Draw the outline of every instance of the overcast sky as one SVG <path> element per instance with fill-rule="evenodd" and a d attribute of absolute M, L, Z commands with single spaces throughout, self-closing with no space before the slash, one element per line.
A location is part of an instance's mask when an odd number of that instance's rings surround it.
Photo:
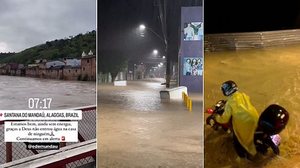
<path fill-rule="evenodd" d="M 53 40 L 76 35 L 80 33 L 85 33 L 88 31 L 96 30 L 96 0 L 0 0 L 0 52 L 19 52 L 27 48 Z"/>

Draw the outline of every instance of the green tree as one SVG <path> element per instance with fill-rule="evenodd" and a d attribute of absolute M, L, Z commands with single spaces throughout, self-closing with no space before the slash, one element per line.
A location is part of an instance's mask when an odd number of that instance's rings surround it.
<path fill-rule="evenodd" d="M 71 36 L 74 38 L 68 39 L 57 39 L 52 41 L 48 41 L 43 44 L 32 47 L 18 53 L 4 54 L 0 54 L 0 63 L 8 63 L 13 62 L 27 64 L 27 63 L 31 63 L 36 59 L 42 59 L 53 60 L 69 56 L 71 56 L 75 58 L 81 58 L 81 54 L 83 50 L 84 51 L 88 52 L 90 50 L 95 51 L 96 49 L 96 31 L 92 31 L 85 34 L 80 34 L 76 36 Z"/>
<path fill-rule="evenodd" d="M 98 71 L 104 73 L 104 74 L 111 73 L 112 78 L 113 82 L 119 72 L 125 70 L 126 66 L 127 68 L 127 63 L 128 59 L 126 55 L 123 53 L 119 51 L 110 50 L 108 51 L 100 51 L 98 59 Z"/>

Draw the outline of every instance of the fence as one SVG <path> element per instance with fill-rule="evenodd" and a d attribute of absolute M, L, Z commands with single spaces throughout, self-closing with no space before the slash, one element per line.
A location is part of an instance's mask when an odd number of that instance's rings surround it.
<path fill-rule="evenodd" d="M 1 167 L 6 168 L 33 168 L 37 167 L 42 168 L 62 168 L 71 167 L 69 166 L 65 166 L 69 164 L 67 163 L 74 162 L 78 162 L 78 160 L 82 160 L 88 158 L 94 158 L 96 155 L 96 139 L 86 141 L 82 142 L 63 147 L 58 150 L 52 150 L 41 153 L 17 160 L 4 164 L 1 165 Z M 89 167 L 93 168 L 96 166 L 95 162 L 89 162 L 91 163 L 86 163 L 78 166 L 86 168 Z"/>
<path fill-rule="evenodd" d="M 2 132 L 2 134 L 0 134 L 0 164 L 3 164 L 9 162 L 14 161 L 34 155 L 39 154 L 45 152 L 45 150 L 27 150 L 26 148 L 26 144 L 24 143 L 16 143 L 4 142 L 4 122 L 0 122 L 0 132 Z M 89 140 L 96 139 L 96 105 L 91 105 L 93 106 L 87 106 L 83 107 L 73 108 L 72 109 L 82 110 L 82 120 L 78 121 L 78 138 L 80 142 L 83 142 Z M 77 167 L 91 162 L 95 162 L 96 159 L 93 157 L 85 157 L 87 158 L 82 158 L 76 161 L 68 162 L 65 167 Z M 60 147 L 71 145 L 76 143 L 61 143 Z"/>
<path fill-rule="evenodd" d="M 205 35 L 204 45 L 205 49 L 205 51 L 212 51 L 235 50 L 259 48 L 260 48 L 285 45 L 296 44 L 300 43 L 300 29 L 295 29 L 291 30 L 270 31 L 258 32 L 235 33 L 213 34 Z"/>

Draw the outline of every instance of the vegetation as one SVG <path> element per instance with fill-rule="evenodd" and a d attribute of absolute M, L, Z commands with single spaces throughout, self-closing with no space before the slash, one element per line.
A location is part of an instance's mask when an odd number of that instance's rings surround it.
<path fill-rule="evenodd" d="M 18 53 L 0 53 L 0 63 L 8 63 L 10 62 L 27 64 L 32 63 L 37 59 L 57 60 L 60 58 L 64 58 L 68 57 L 75 58 L 80 58 L 82 51 L 85 51 L 87 54 L 91 49 L 94 54 L 96 51 L 96 30 L 83 34 L 79 34 L 75 36 L 71 36 L 68 38 L 61 39 L 57 39 L 53 41 L 48 41 L 44 44 L 38 45 L 27 49 Z"/>
<path fill-rule="evenodd" d="M 0 53 L 0 60 L 7 58 L 14 55 L 16 53 L 12 53 L 10 52 L 8 53 Z"/>
<path fill-rule="evenodd" d="M 103 51 L 100 51 L 98 61 L 98 71 L 103 73 L 104 74 L 110 73 L 113 80 L 114 80 L 119 72 L 125 70 L 126 66 L 127 68 L 128 57 L 123 52 L 116 50 L 107 50 Z"/>

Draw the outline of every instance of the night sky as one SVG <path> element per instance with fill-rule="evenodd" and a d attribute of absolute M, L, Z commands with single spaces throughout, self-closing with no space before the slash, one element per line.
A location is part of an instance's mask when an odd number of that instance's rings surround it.
<path fill-rule="evenodd" d="M 205 18 L 205 33 L 214 33 L 237 32 L 246 32 L 259 31 L 278 30 L 287 29 L 300 28 L 300 1 L 293 1 L 289 0 L 283 1 L 277 1 L 257 0 L 247 1 L 243 0 L 238 2 L 232 1 L 208 0 L 204 0 L 205 12 L 204 14 Z"/>
<path fill-rule="evenodd" d="M 158 7 L 155 0 L 101 0 L 97 2 L 99 6 L 98 11 L 99 47 L 100 52 L 106 50 L 119 50 L 126 51 L 130 56 L 137 57 L 146 53 L 151 53 L 155 47 L 160 51 L 163 51 L 163 43 L 154 35 L 147 30 L 144 38 L 140 37 L 137 31 L 138 26 L 142 23 L 151 28 L 161 36 L 162 36 L 162 30 L 158 15 Z M 300 28 L 300 1 L 286 1 L 267 3 L 263 0 L 243 1 L 238 2 L 217 0 L 204 0 L 204 30 L 206 34 L 232 32 L 241 32 L 262 31 Z M 178 4 L 182 6 L 191 6 L 202 2 L 198 0 L 168 0 L 168 2 L 172 2 L 172 4 Z M 168 19 L 180 19 L 180 17 L 174 18 L 169 17 Z M 166 25 L 170 27 L 175 25 Z"/>
<path fill-rule="evenodd" d="M 148 36 L 147 38 L 143 38 L 139 36 L 137 27 L 138 28 L 139 24 L 144 24 L 149 26 L 157 32 L 161 34 L 161 30 L 159 26 L 158 14 L 158 10 L 153 6 L 153 2 L 150 0 L 120 0 L 116 1 L 106 0 L 100 0 L 98 14 L 99 12 L 99 22 L 98 26 L 99 32 L 99 36 L 100 50 L 113 50 L 122 48 L 122 49 L 127 51 L 134 50 L 152 51 L 154 47 L 158 47 L 154 44 L 158 41 L 153 35 L 144 34 Z M 149 45 L 153 45 L 153 48 L 149 49 L 146 48 L 147 43 Z"/>
<path fill-rule="evenodd" d="M 161 24 L 158 16 L 159 14 L 158 8 L 156 0 L 120 0 L 116 1 L 108 0 L 100 0 L 98 13 L 99 15 L 98 20 L 99 38 L 99 46 L 100 52 L 104 50 L 113 50 L 120 49 L 134 55 L 138 56 L 142 54 L 149 53 L 150 54 L 153 50 L 155 48 L 162 52 L 164 51 L 164 43 L 157 37 L 149 31 L 145 31 L 145 37 L 143 38 L 139 36 L 137 27 L 141 24 L 144 24 L 152 29 L 158 34 L 163 37 Z M 182 6 L 190 5 L 199 4 L 200 0 L 167 0 L 170 2 L 178 4 Z M 168 18 L 171 19 L 176 19 L 180 20 L 180 17 L 176 18 Z M 173 25 L 167 25 L 171 27 Z"/>

